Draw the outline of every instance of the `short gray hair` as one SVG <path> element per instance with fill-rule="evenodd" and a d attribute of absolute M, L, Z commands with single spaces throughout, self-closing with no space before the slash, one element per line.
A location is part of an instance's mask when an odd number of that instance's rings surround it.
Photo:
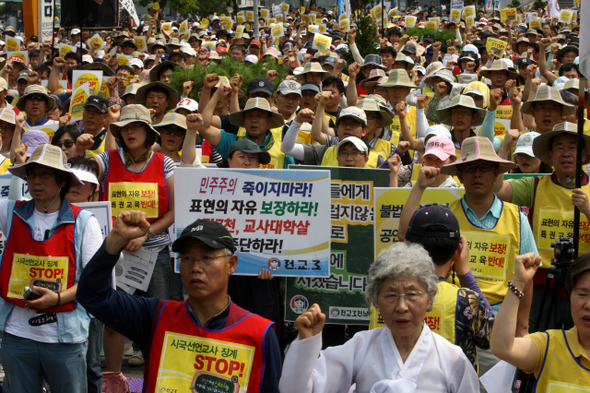
<path fill-rule="evenodd" d="M 420 244 L 414 243 L 409 244 L 405 243 L 396 243 L 381 252 L 376 260 L 371 264 L 368 274 L 368 286 L 365 296 L 367 303 L 372 304 L 378 309 L 377 300 L 382 285 L 384 281 L 391 278 L 393 279 L 404 276 L 409 276 L 416 277 L 426 289 L 431 301 L 437 292 L 438 284 L 438 278 L 434 269 L 434 265 L 430 256 L 426 250 Z"/>

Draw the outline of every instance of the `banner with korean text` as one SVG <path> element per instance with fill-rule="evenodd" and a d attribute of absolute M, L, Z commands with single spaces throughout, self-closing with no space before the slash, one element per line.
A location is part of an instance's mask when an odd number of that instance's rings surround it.
<path fill-rule="evenodd" d="M 263 269 L 269 269 L 274 276 L 304 276 L 325 277 L 329 276 L 330 240 L 329 214 L 330 171 L 215 169 L 175 168 L 175 220 L 177 237 L 189 225 L 200 218 L 219 222 L 225 226 L 233 237 L 239 259 L 236 275 L 256 275 Z"/>
<path fill-rule="evenodd" d="M 325 227 L 331 221 L 331 236 L 330 276 L 323 278 L 300 277 L 287 279 L 286 300 L 286 320 L 293 321 L 313 304 L 318 303 L 326 316 L 326 323 L 333 324 L 367 325 L 369 321 L 369 309 L 364 300 L 364 294 L 366 289 L 368 268 L 374 260 L 373 244 L 374 230 L 374 199 L 373 190 L 375 186 L 383 187 L 389 185 L 389 170 L 325 167 L 331 171 L 331 182 L 330 193 L 331 203 L 329 220 L 324 221 Z M 317 172 L 318 167 L 306 167 L 298 166 L 297 169 L 310 169 Z"/>
<path fill-rule="evenodd" d="M 375 255 L 378 256 L 380 252 L 389 247 L 395 242 L 399 242 L 398 234 L 400 215 L 411 192 L 411 188 L 375 188 Z M 437 203 L 443 205 L 447 205 L 451 202 L 464 196 L 464 188 L 427 188 L 421 199 L 421 205 L 432 203 Z M 380 313 L 376 311 L 374 307 L 371 307 L 371 317 L 370 328 L 381 327 L 385 326 Z M 440 324 L 435 324 L 442 319 L 427 313 L 426 322 L 433 331 L 440 332 L 441 330 Z M 436 313 L 435 309 L 432 313 Z"/>

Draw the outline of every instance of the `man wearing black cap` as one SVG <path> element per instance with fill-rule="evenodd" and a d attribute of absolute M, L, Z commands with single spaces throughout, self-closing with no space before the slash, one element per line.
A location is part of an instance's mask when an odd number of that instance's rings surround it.
<path fill-rule="evenodd" d="M 281 357 L 273 323 L 235 305 L 227 295 L 228 279 L 234 272 L 238 262 L 233 239 L 225 227 L 215 221 L 197 220 L 186 228 L 172 246 L 173 251 L 179 253 L 179 265 L 183 285 L 189 296 L 185 302 L 136 297 L 112 289 L 111 272 L 119 257 L 119 253 L 131 240 L 145 235 L 150 227 L 144 212 L 124 211 L 119 213 L 113 229 L 82 273 L 77 298 L 88 312 L 138 344 L 146 356 L 144 391 L 187 391 L 215 383 L 222 383 L 233 391 L 278 392 L 278 383 L 281 373 Z"/>
<path fill-rule="evenodd" d="M 83 107 L 82 123 L 84 126 L 84 133 L 92 135 L 92 139 L 87 139 L 86 156 L 90 158 L 95 156 L 105 151 L 105 144 L 106 130 L 103 126 L 107 120 L 108 114 L 108 101 L 106 98 L 96 95 L 89 96 Z"/>
<path fill-rule="evenodd" d="M 402 218 L 411 217 L 405 238 L 408 242 L 421 244 L 429 253 L 433 261 L 435 269 L 439 279 L 437 296 L 434 301 L 433 310 L 426 314 L 426 319 L 431 321 L 443 337 L 461 347 L 477 371 L 478 367 L 477 347 L 488 350 L 494 315 L 490 305 L 482 293 L 470 270 L 469 263 L 469 250 L 466 238 L 460 235 L 459 223 L 454 213 L 447 207 L 436 204 L 429 204 L 422 207 L 414 204 L 406 204 L 402 213 Z M 463 288 L 446 281 L 452 270 L 456 273 Z"/>

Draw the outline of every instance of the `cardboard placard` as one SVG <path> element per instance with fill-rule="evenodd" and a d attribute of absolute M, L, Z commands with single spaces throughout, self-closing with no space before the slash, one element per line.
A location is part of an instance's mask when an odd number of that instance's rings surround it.
<path fill-rule="evenodd" d="M 96 95 L 99 93 L 103 78 L 103 71 L 79 70 L 74 70 L 72 74 L 73 86 L 74 90 L 84 84 L 88 84 L 88 91 L 90 95 Z"/>
<path fill-rule="evenodd" d="M 505 41 L 490 37 L 489 36 L 486 42 L 486 51 L 489 53 L 491 50 L 495 56 L 499 58 L 503 58 L 505 50 L 508 44 L 506 41 Z"/>
<path fill-rule="evenodd" d="M 501 12 L 501 22 L 505 22 L 508 20 L 516 21 L 517 19 L 517 9 L 515 8 L 505 8 L 500 10 Z"/>
<path fill-rule="evenodd" d="M 87 83 L 80 85 L 77 89 L 74 90 L 71 98 L 69 110 L 69 114 L 71 115 L 71 122 L 76 122 L 82 120 L 83 112 L 83 106 L 86 101 L 90 95 Z"/>
<path fill-rule="evenodd" d="M 330 47 L 332 41 L 332 37 L 330 37 L 320 34 L 315 34 L 312 46 L 312 48 L 316 49 L 320 51 L 328 51 Z"/>

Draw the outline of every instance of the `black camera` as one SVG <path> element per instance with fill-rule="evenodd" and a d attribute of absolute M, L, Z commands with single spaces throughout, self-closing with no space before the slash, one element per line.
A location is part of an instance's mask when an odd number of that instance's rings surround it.
<path fill-rule="evenodd" d="M 565 237 L 560 237 L 556 239 L 555 243 L 552 243 L 552 247 L 554 248 L 554 259 L 552 260 L 552 264 L 558 267 L 570 264 L 575 258 L 575 251 L 574 242 L 573 238 Z"/>

